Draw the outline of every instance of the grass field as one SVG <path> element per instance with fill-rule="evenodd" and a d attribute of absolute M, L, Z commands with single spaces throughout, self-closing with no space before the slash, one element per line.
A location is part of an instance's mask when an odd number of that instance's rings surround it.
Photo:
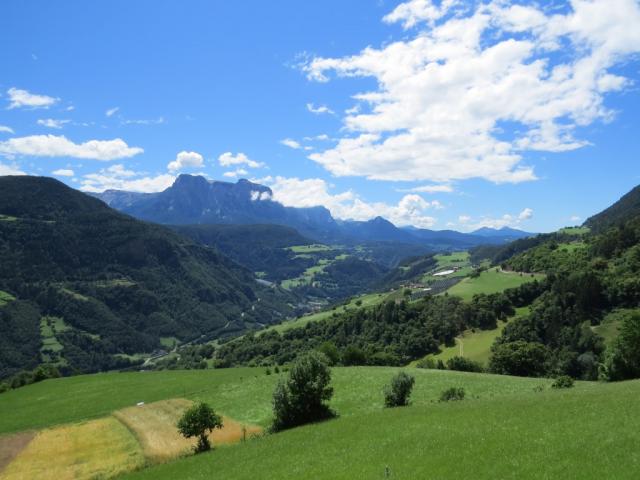
<path fill-rule="evenodd" d="M 36 479 L 49 480 L 62 480 L 80 478 L 108 478 L 144 466 L 145 462 L 142 451 L 131 432 L 119 421 L 112 417 L 40 431 L 0 474 L 0 480 Z"/>
<path fill-rule="evenodd" d="M 343 312 L 346 305 L 346 309 L 364 308 L 376 305 L 388 298 L 388 293 L 373 293 L 359 296 L 352 299 L 345 305 L 337 306 L 333 309 L 324 310 L 319 312 L 307 315 L 272 326 L 258 332 L 258 334 L 269 331 L 277 331 L 281 333 L 290 329 L 302 327 L 311 322 L 324 320 L 331 317 L 335 313 Z"/>
<path fill-rule="evenodd" d="M 449 347 L 443 347 L 441 352 L 437 355 L 429 356 L 437 360 L 441 360 L 444 362 L 455 356 L 461 356 L 480 363 L 486 366 L 488 365 L 491 351 L 491 347 L 496 339 L 500 334 L 508 322 L 499 322 L 498 328 L 491 330 L 478 330 L 474 331 L 468 330 L 456 338 L 456 345 Z M 517 308 L 514 316 L 507 321 L 526 315 L 529 311 L 528 307 Z"/>
<path fill-rule="evenodd" d="M 301 254 L 308 253 L 316 253 L 329 251 L 334 249 L 334 247 L 326 245 L 320 244 L 312 244 L 308 245 L 292 246 L 287 248 L 295 253 Z"/>
<path fill-rule="evenodd" d="M 494 267 L 481 273 L 479 277 L 473 278 L 467 277 L 448 290 L 448 293 L 462 298 L 467 301 L 471 300 L 473 295 L 483 293 L 488 294 L 501 292 L 509 288 L 514 288 L 531 281 L 543 278 L 543 275 L 537 274 L 526 274 L 520 275 L 519 273 L 498 271 Z"/>
<path fill-rule="evenodd" d="M 581 236 L 588 234 L 590 232 L 590 228 L 588 227 L 567 227 L 560 229 L 558 232 L 562 234 L 566 234 L 570 235 Z"/>
<path fill-rule="evenodd" d="M 488 398 L 447 403 L 420 404 L 405 408 L 370 411 L 265 437 L 234 448 L 226 448 L 127 475 L 125 479 L 138 480 L 233 478 L 238 479 L 385 479 L 437 479 L 458 478 L 481 479 L 637 479 L 640 475 L 640 452 L 637 448 L 640 433 L 640 381 L 613 384 L 596 384 L 564 391 L 547 390 L 493 401 Z"/>
<path fill-rule="evenodd" d="M 45 381 L 0 394 L 0 412 L 11 412 L 11 415 L 0 415 L 0 434 L 34 429 L 104 417 L 117 410 L 133 406 L 142 401 L 146 403 L 174 398 L 208 401 L 221 414 L 246 424 L 268 426 L 271 419 L 271 396 L 279 375 L 266 375 L 263 368 L 235 368 L 234 369 L 112 373 L 61 378 Z M 464 385 L 471 395 L 484 398 L 530 392 L 538 384 L 548 385 L 550 380 L 486 375 L 476 375 L 459 372 L 435 371 L 409 368 L 417 379 L 414 402 L 421 405 L 427 405 L 434 401 L 445 388 Z M 333 369 L 335 396 L 331 404 L 341 415 L 378 410 L 382 404 L 382 387 L 399 368 L 393 367 L 349 367 Z"/>

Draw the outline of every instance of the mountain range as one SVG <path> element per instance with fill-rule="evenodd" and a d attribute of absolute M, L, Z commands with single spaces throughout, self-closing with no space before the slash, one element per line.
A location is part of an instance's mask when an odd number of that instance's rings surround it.
<path fill-rule="evenodd" d="M 368 221 L 335 220 L 327 208 L 321 206 L 306 208 L 287 207 L 273 200 L 273 192 L 269 187 L 242 179 L 235 183 L 208 180 L 204 177 L 183 174 L 178 177 L 172 186 L 159 193 L 138 193 L 115 190 L 109 190 L 94 195 L 112 207 L 140 219 L 162 224 L 182 225 L 195 224 L 276 224 L 294 228 L 301 234 L 317 241 L 331 243 L 393 242 L 428 246 L 435 250 L 473 247 L 482 244 L 501 244 L 534 234 L 510 228 L 497 229 L 485 228 L 467 234 L 450 230 L 436 231 L 411 227 L 399 228 L 384 218 L 377 217 Z"/>

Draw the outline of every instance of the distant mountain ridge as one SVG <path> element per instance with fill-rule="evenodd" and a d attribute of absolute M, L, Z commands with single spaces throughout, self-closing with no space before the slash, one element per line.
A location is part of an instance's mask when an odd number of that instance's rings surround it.
<path fill-rule="evenodd" d="M 319 241 L 331 243 L 386 242 L 426 245 L 436 249 L 462 249 L 484 244 L 501 244 L 532 234 L 513 229 L 481 229 L 480 233 L 463 233 L 450 230 L 435 231 L 410 227 L 401 229 L 382 217 L 377 217 L 368 221 L 335 220 L 327 208 L 321 206 L 304 208 L 287 207 L 273 200 L 273 193 L 269 187 L 242 179 L 235 183 L 208 180 L 204 177 L 183 174 L 178 177 L 172 186 L 161 192 L 148 194 L 111 190 L 93 195 L 112 207 L 137 218 L 163 224 L 181 225 L 202 224 L 273 224 L 292 227 L 304 236 Z"/>
<path fill-rule="evenodd" d="M 0 379 L 23 369 L 30 369 L 45 361 L 55 364 L 68 371 L 91 372 L 127 366 L 131 363 L 123 356 L 160 349 L 162 336 L 186 341 L 202 337 L 217 338 L 267 323 L 275 323 L 295 313 L 292 304 L 297 298 L 278 289 L 264 287 L 255 281 L 254 275 L 212 249 L 197 244 L 165 227 L 140 221 L 116 211 L 98 200 L 50 178 L 27 176 L 1 176 L 0 185 L 0 289 L 10 301 L 0 302 Z M 58 330 L 47 329 L 42 321 L 59 325 Z"/>

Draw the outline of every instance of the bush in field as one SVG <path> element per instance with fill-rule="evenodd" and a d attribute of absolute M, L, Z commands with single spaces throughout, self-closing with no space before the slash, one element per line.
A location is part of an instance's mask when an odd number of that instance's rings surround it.
<path fill-rule="evenodd" d="M 446 361 L 447 369 L 451 370 L 469 372 L 475 372 L 479 373 L 484 371 L 483 366 L 479 363 L 461 356 L 455 356 Z"/>
<path fill-rule="evenodd" d="M 223 427 L 222 419 L 213 410 L 207 403 L 199 403 L 187 409 L 178 422 L 177 427 L 180 433 L 187 438 L 198 437 L 198 442 L 195 448 L 196 453 L 209 450 L 211 446 L 208 438 L 208 434 L 215 429 Z"/>
<path fill-rule="evenodd" d="M 390 384 L 384 387 L 384 393 L 385 407 L 397 407 L 409 405 L 409 398 L 415 382 L 415 378 L 407 373 L 401 371 L 397 375 L 393 377 Z"/>
<path fill-rule="evenodd" d="M 441 393 L 440 398 L 440 402 L 453 401 L 457 401 L 465 399 L 465 392 L 464 388 L 460 387 L 451 387 Z"/>
<path fill-rule="evenodd" d="M 418 368 L 425 369 L 436 369 L 437 367 L 436 361 L 431 357 L 427 357 L 418 361 L 415 366 Z"/>
<path fill-rule="evenodd" d="M 273 402 L 274 418 L 271 430 L 278 431 L 308 423 L 333 417 L 335 414 L 326 403 L 333 396 L 333 389 L 330 385 L 331 373 L 326 356 L 318 352 L 312 352 L 297 360 L 291 368 L 287 379 L 279 381 L 273 394 Z"/>
<path fill-rule="evenodd" d="M 562 375 L 562 376 L 557 377 L 551 386 L 552 388 L 557 389 L 572 388 L 574 385 L 574 381 L 571 377 L 566 375 Z"/>

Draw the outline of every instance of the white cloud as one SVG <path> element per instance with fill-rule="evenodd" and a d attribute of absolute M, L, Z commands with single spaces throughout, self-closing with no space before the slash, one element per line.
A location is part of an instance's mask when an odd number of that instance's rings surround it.
<path fill-rule="evenodd" d="M 164 117 L 161 116 L 155 119 L 125 119 L 120 122 L 124 125 L 157 125 L 166 123 Z"/>
<path fill-rule="evenodd" d="M 523 220 L 528 220 L 532 218 L 533 214 L 533 210 L 530 208 L 524 208 L 518 215 L 518 219 L 522 221 Z"/>
<path fill-rule="evenodd" d="M 38 119 L 36 124 L 50 128 L 57 129 L 61 129 L 66 124 L 70 122 L 70 120 L 54 119 L 49 119 Z"/>
<path fill-rule="evenodd" d="M 105 115 L 108 117 L 110 117 L 112 116 L 119 111 L 119 107 L 114 107 L 105 111 Z"/>
<path fill-rule="evenodd" d="M 167 167 L 169 171 L 174 172 L 181 170 L 188 167 L 195 168 L 203 166 L 204 162 L 203 156 L 196 152 L 181 151 L 177 155 L 176 159 L 168 164 Z"/>
<path fill-rule="evenodd" d="M 26 173 L 20 170 L 18 166 L 16 165 L 10 165 L 4 164 L 0 162 L 0 176 L 11 175 L 26 175 Z"/>
<path fill-rule="evenodd" d="M 634 0 L 573 0 L 567 9 L 546 11 L 537 6 L 512 5 L 503 0 L 475 3 L 448 1 L 413 0 L 400 5 L 385 18 L 385 22 L 401 22 L 405 28 L 416 27 L 416 32 L 405 39 L 387 44 L 380 48 L 368 47 L 353 56 L 338 58 L 313 58 L 303 66 L 308 79 L 328 82 L 333 72 L 339 77 L 367 77 L 376 81 L 376 89 L 353 96 L 361 107 L 344 115 L 344 135 L 334 147 L 308 156 L 336 176 L 363 176 L 370 179 L 445 182 L 481 177 L 494 183 L 528 181 L 537 178 L 532 167 L 523 163 L 523 155 L 529 151 L 561 152 L 587 146 L 588 140 L 577 138 L 578 129 L 599 121 L 610 121 L 614 115 L 604 104 L 606 94 L 626 88 L 633 81 L 611 71 L 640 52 L 640 4 Z"/>
<path fill-rule="evenodd" d="M 298 149 L 302 148 L 302 147 L 300 143 L 292 139 L 288 138 L 287 138 L 280 141 L 281 144 L 293 149 Z"/>
<path fill-rule="evenodd" d="M 98 172 L 84 175 L 81 181 L 80 189 L 89 192 L 101 192 L 109 189 L 113 189 L 140 192 L 156 192 L 164 190 L 173 184 L 176 177 L 169 174 L 160 174 L 156 176 L 145 176 L 141 173 L 126 169 L 123 165 L 118 164 L 102 169 Z"/>
<path fill-rule="evenodd" d="M 0 125 L 0 132 L 4 132 L 13 134 L 14 132 L 14 130 L 8 126 Z"/>
<path fill-rule="evenodd" d="M 402 22 L 403 28 L 408 29 L 420 22 L 426 22 L 431 24 L 445 15 L 455 4 L 459 3 L 458 0 L 442 0 L 440 6 L 436 4 L 431 0 L 413 0 L 400 4 L 390 13 L 383 18 L 384 22 L 391 23 Z"/>
<path fill-rule="evenodd" d="M 228 171 L 223 173 L 223 176 L 229 178 L 235 178 L 241 176 L 246 176 L 248 175 L 248 171 L 242 168 L 239 168 L 233 171 Z"/>
<path fill-rule="evenodd" d="M 579 222 L 581 219 L 581 217 L 577 215 L 574 215 L 570 217 L 570 221 L 573 222 Z"/>
<path fill-rule="evenodd" d="M 316 107 L 313 103 L 307 103 L 306 106 L 308 111 L 312 113 L 317 115 L 326 114 L 333 114 L 336 113 L 325 105 L 320 105 Z"/>
<path fill-rule="evenodd" d="M 59 169 L 52 172 L 53 175 L 67 177 L 72 177 L 76 174 L 73 170 L 69 169 Z"/>
<path fill-rule="evenodd" d="M 0 142 L 0 155 L 11 156 L 20 155 L 46 157 L 69 157 L 91 159 L 107 161 L 134 156 L 143 152 L 141 147 L 129 147 L 122 139 L 118 138 L 111 140 L 92 140 L 79 144 L 74 143 L 63 136 L 47 135 L 33 135 L 24 137 L 18 137 Z"/>
<path fill-rule="evenodd" d="M 268 192 L 252 191 L 251 194 L 251 200 L 254 201 L 268 201 L 272 200 L 272 195 Z"/>
<path fill-rule="evenodd" d="M 530 208 L 524 208 L 519 214 L 505 214 L 500 217 L 496 218 L 488 216 L 484 216 L 478 219 L 474 220 L 468 215 L 461 215 L 458 219 L 459 223 L 464 226 L 464 230 L 469 231 L 475 230 L 484 227 L 499 229 L 504 227 L 521 228 L 523 223 L 533 217 L 533 210 Z"/>
<path fill-rule="evenodd" d="M 418 195 L 414 194 L 405 195 L 396 205 L 390 205 L 383 202 L 365 202 L 351 190 L 335 194 L 330 192 L 330 187 L 324 180 L 316 178 L 306 179 L 278 177 L 274 179 L 266 179 L 273 191 L 273 199 L 287 206 L 300 207 L 311 207 L 321 205 L 329 209 L 333 216 L 340 219 L 367 220 L 381 216 L 398 226 L 412 225 L 423 228 L 427 228 L 435 225 L 436 219 L 426 214 L 428 209 L 442 207 L 438 202 L 428 202 Z"/>
<path fill-rule="evenodd" d="M 264 163 L 258 162 L 250 159 L 243 153 L 239 153 L 235 156 L 230 152 L 225 152 L 219 156 L 218 160 L 220 165 L 224 167 L 239 165 L 245 165 L 249 168 L 256 168 L 265 167 Z"/>
<path fill-rule="evenodd" d="M 404 191 L 426 193 L 449 193 L 453 192 L 453 186 L 444 184 L 442 185 L 428 185 L 416 187 L 404 190 L 399 191 Z"/>
<path fill-rule="evenodd" d="M 7 92 L 10 103 L 8 108 L 10 109 L 23 107 L 40 108 L 46 108 L 58 102 L 59 98 L 52 97 L 45 95 L 32 94 L 26 90 L 11 88 Z"/>

